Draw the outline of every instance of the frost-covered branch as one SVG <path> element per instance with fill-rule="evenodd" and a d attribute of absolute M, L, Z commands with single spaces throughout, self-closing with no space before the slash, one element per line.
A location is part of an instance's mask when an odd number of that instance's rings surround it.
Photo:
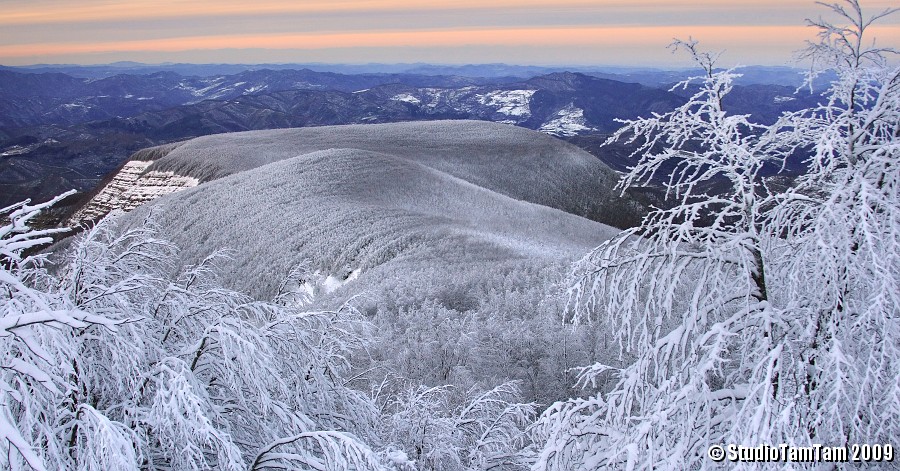
<path fill-rule="evenodd" d="M 730 91 L 734 71 L 715 71 L 713 55 L 699 53 L 694 41 L 680 43 L 707 73 L 688 103 L 672 112 L 627 122 L 613 137 L 637 144 L 637 164 L 622 180 L 622 189 L 660 179 L 676 206 L 652 212 L 641 225 L 594 250 L 576 266 L 569 304 L 575 322 L 592 321 L 613 332 L 620 348 L 619 365 L 598 364 L 581 371 L 580 384 L 595 386 L 610 378 L 615 384 L 587 397 L 557 403 L 544 412 L 532 432 L 540 446 L 536 469 L 686 469 L 712 466 L 705 453 L 710 444 L 735 443 L 742 445 L 883 442 L 900 433 L 896 398 L 900 396 L 900 277 L 900 182 L 898 132 L 900 128 L 900 70 L 885 59 L 895 50 L 874 46 L 867 37 L 867 27 L 896 10 L 888 10 L 866 18 L 856 0 L 824 5 L 847 24 L 838 26 L 822 19 L 809 23 L 819 30 L 819 42 L 808 47 L 807 56 L 815 60 L 810 82 L 824 69 L 836 76 L 817 107 L 785 115 L 772 126 L 760 126 L 723 108 L 721 97 Z M 791 188 L 775 194 L 762 182 L 763 165 L 778 164 L 795 151 L 809 155 L 808 172 Z M 713 182 L 727 183 L 727 189 L 710 197 L 701 190 Z"/>

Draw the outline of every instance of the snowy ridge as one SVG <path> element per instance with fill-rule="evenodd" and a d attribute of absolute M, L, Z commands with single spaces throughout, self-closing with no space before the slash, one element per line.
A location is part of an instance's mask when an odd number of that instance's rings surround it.
<path fill-rule="evenodd" d="M 441 261 L 445 272 L 421 276 L 422 289 L 437 292 L 447 289 L 446 271 L 469 270 L 472 265 L 498 267 L 521 260 L 543 260 L 540 265 L 559 260 L 569 260 L 616 232 L 611 228 L 562 211 L 514 199 L 410 159 L 396 155 L 346 148 L 317 151 L 243 171 L 160 199 L 135 211 L 128 219 L 139 224 L 148 211 L 152 211 L 165 237 L 188 250 L 182 253 L 186 264 L 201 259 L 217 248 L 242 248 L 229 263 L 227 284 L 265 298 L 274 294 L 274 281 L 305 261 L 313 261 L 312 270 L 325 275 L 311 275 L 310 280 L 319 279 L 301 290 L 324 300 L 345 293 L 341 288 L 348 280 L 379 293 L 397 278 L 390 273 L 421 267 L 424 260 Z M 476 279 L 491 275 L 493 268 L 482 275 L 464 275 Z"/>
<path fill-rule="evenodd" d="M 518 124 L 531 117 L 530 101 L 536 90 L 523 89 L 519 90 L 496 90 L 488 91 L 471 86 L 457 89 L 433 88 L 422 88 L 394 95 L 391 100 L 404 102 L 421 107 L 432 112 L 441 111 L 466 113 L 496 122 L 507 124 Z"/>
<path fill-rule="evenodd" d="M 445 380 L 450 371 L 430 363 L 430 352 L 449 342 L 476 342 L 484 351 L 499 352 L 527 337 L 522 329 L 544 332 L 564 305 L 560 288 L 573 260 L 618 231 L 584 217 L 621 213 L 622 208 L 606 207 L 616 176 L 590 154 L 540 132 L 483 121 L 445 121 L 268 130 L 215 135 L 193 139 L 160 156 L 147 170 L 191 176 L 202 182 L 199 186 L 167 194 L 120 217 L 122 230 L 142 226 L 151 214 L 159 236 L 179 247 L 178 263 L 194 265 L 219 249 L 232 249 L 220 263 L 220 283 L 260 299 L 287 299 L 307 309 L 324 309 L 348 302 L 379 325 L 383 335 L 382 356 L 400 364 L 419 365 L 407 374 L 424 381 Z M 571 386 L 552 366 L 563 360 L 551 359 L 542 370 L 503 371 L 512 378 L 523 380 L 526 398 L 549 402 Z M 473 381 L 494 384 L 497 368 L 486 366 L 474 351 L 462 354 L 453 370 Z M 523 348 L 542 350 L 543 346 L 577 341 L 552 333 Z M 500 325 L 491 331 L 481 319 L 497 319 Z"/>
<path fill-rule="evenodd" d="M 244 90 L 244 94 L 245 93 L 249 94 L 258 92 L 264 90 L 268 88 L 268 85 L 262 84 L 258 85 L 257 85 L 249 87 Z"/>
<path fill-rule="evenodd" d="M 513 198 L 551 207 L 602 222 L 618 223 L 612 219 L 626 213 L 613 189 L 618 179 L 617 175 L 594 157 L 578 148 L 542 133 L 509 125 L 480 121 L 453 120 L 363 125 L 328 126 L 243 132 L 201 137 L 188 141 L 154 163 L 150 170 L 170 171 L 206 182 L 306 153 L 335 148 L 358 149 L 388 154 L 412 160 L 471 183 Z M 585 202 L 584 195 L 595 195 Z"/>
<path fill-rule="evenodd" d="M 292 264 L 308 258 L 319 262 L 314 269 L 327 275 L 361 270 L 359 282 L 369 279 L 366 274 L 403 254 L 453 260 L 459 258 L 446 252 L 460 251 L 480 265 L 496 258 L 563 259 L 592 247 L 611 230 L 590 220 L 621 214 L 623 208 L 611 206 L 616 175 L 590 154 L 545 134 L 513 126 L 479 121 L 435 121 L 390 124 L 284 129 L 214 135 L 193 139 L 162 155 L 143 171 L 145 175 L 167 175 L 173 185 L 164 188 L 146 186 L 149 182 L 124 174 L 116 187 L 135 187 L 121 192 L 132 206 L 155 195 L 205 181 L 195 189 L 163 197 L 155 205 L 163 227 L 172 228 L 171 236 L 190 246 L 189 240 L 204 240 L 203 250 L 217 246 L 253 248 L 236 261 L 235 272 L 243 274 L 232 282 L 260 295 L 272 294 L 264 270 L 289 272 Z M 293 254 L 285 259 L 272 260 L 273 254 Z M 111 198 L 105 194 L 101 199 L 109 207 Z M 584 194 L 602 195 L 585 201 Z"/>
<path fill-rule="evenodd" d="M 138 163 L 129 163 L 115 179 L 82 210 L 73 222 L 82 222 L 102 215 L 114 209 L 128 210 L 153 197 L 312 152 L 336 148 L 364 150 L 388 154 L 413 161 L 462 180 L 512 198 L 551 207 L 604 223 L 624 224 L 627 219 L 636 220 L 637 205 L 620 198 L 612 190 L 619 178 L 613 171 L 582 150 L 541 133 L 509 125 L 480 121 L 454 120 L 386 124 L 331 126 L 255 131 L 207 136 L 183 142 L 140 151 L 132 158 L 136 161 L 154 161 L 144 168 Z M 596 195 L 587 202 L 582 195 Z"/>

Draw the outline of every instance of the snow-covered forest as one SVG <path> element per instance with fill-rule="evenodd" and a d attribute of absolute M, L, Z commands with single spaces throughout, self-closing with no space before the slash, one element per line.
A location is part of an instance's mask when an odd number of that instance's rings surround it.
<path fill-rule="evenodd" d="M 610 141 L 635 145 L 634 166 L 619 184 L 620 191 L 662 180 L 671 206 L 651 210 L 640 225 L 612 236 L 569 268 L 566 257 L 588 242 L 581 231 L 610 229 L 569 213 L 593 211 L 555 196 L 580 186 L 554 179 L 552 193 L 535 184 L 519 189 L 497 157 L 493 174 L 453 163 L 449 141 L 435 146 L 435 163 L 415 163 L 369 149 L 331 149 L 271 163 L 257 169 L 204 165 L 205 156 L 193 153 L 190 165 L 227 176 L 126 214 L 114 214 L 43 252 L 65 229 L 31 230 L 29 222 L 63 197 L 33 206 L 29 201 L 0 210 L 8 222 L 0 229 L 0 282 L 2 286 L 0 397 L 0 467 L 7 469 L 149 470 L 190 469 L 440 470 L 699 469 L 720 467 L 706 453 L 711 445 L 893 444 L 900 435 L 900 78 L 898 52 L 873 41 L 867 28 L 895 11 L 866 15 L 856 0 L 823 5 L 822 19 L 809 22 L 819 37 L 802 52 L 811 67 L 807 85 L 821 95 L 820 104 L 763 126 L 722 106 L 740 69 L 722 70 L 694 39 L 672 44 L 706 73 L 678 85 L 694 95 L 675 111 L 626 122 Z M 216 227 L 194 228 L 205 216 L 184 217 L 185 209 L 211 197 L 217 220 L 235 220 L 231 230 L 250 234 L 253 219 L 239 221 L 226 199 L 231 191 L 239 201 L 279 205 L 289 191 L 319 211 L 323 222 L 282 229 L 299 236 L 257 247 Z M 360 254 L 346 274 L 323 273 L 319 262 L 250 266 L 267 250 L 291 250 L 292 244 L 308 246 L 338 260 L 347 246 Z M 787 159 L 805 159 L 806 172 L 790 181 L 762 170 L 784 168 Z M 728 467 L 814 469 L 821 463 L 728 463 Z M 354 280 L 374 273 L 380 292 L 353 291 Z M 352 167 L 366 178 L 342 188 L 338 176 Z M 197 246 L 229 240 L 245 242 L 205 251 Z M 475 216 L 464 210 L 486 201 L 495 206 Z M 154 164 L 166 170 L 180 170 L 174 158 Z M 342 223 L 366 213 L 361 229 Z M 336 234 L 329 243 L 312 237 L 316 231 Z M 440 297 L 430 291 L 433 280 L 444 280 Z M 390 173 L 390 190 L 372 189 Z M 452 266 L 452 258 L 473 265 L 464 271 Z M 576 168 L 583 164 L 574 153 L 565 157 Z M 245 290 L 237 289 L 248 276 L 256 280 Z M 397 230 L 421 237 L 394 238 Z M 275 184 L 281 191 L 258 196 Z M 555 236 L 560 247 L 543 247 Z M 276 217 L 260 209 L 253 217 Z M 528 228 L 539 219 L 553 224 Z"/>

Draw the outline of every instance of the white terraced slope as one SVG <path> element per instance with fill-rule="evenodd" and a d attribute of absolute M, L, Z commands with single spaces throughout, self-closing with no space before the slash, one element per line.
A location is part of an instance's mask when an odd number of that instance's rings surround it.
<path fill-rule="evenodd" d="M 591 131 L 595 129 L 586 125 L 586 120 L 584 116 L 584 110 L 574 106 L 574 104 L 571 104 L 566 107 L 558 111 L 553 119 L 547 122 L 539 128 L 540 131 L 559 136 L 573 136 L 585 131 Z"/>
<path fill-rule="evenodd" d="M 129 211 L 144 203 L 155 199 L 160 196 L 194 186 L 200 182 L 196 179 L 188 176 L 177 175 L 172 172 L 146 171 L 153 161 L 132 160 L 125 163 L 110 182 L 84 206 L 71 217 L 67 224 L 73 226 L 84 224 L 103 216 L 114 210 Z"/>
<path fill-rule="evenodd" d="M 531 98 L 534 94 L 536 90 L 507 90 L 493 92 L 483 95 L 477 95 L 478 101 L 483 105 L 495 108 L 496 112 L 510 117 L 510 119 L 501 121 L 512 124 L 518 123 L 531 116 L 531 112 L 529 104 Z"/>

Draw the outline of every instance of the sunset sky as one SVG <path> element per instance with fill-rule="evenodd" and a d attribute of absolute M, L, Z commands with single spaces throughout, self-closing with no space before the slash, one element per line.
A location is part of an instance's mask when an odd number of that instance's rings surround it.
<path fill-rule="evenodd" d="M 827 13 L 809 0 L 705 0 L 683 1 L 649 0 L 458 0 L 454 1 L 356 0 L 265 0 L 247 1 L 225 0 L 3 0 L 0 18 L 0 64 L 72 63 L 93 64 L 118 61 L 220 63 L 395 63 L 426 62 L 444 64 L 505 62 L 510 64 L 675 66 L 685 65 L 683 57 L 674 57 L 664 48 L 674 38 L 695 37 L 709 50 L 726 50 L 725 63 L 789 65 L 792 55 L 814 31 L 804 25 L 804 19 Z M 873 30 L 880 44 L 900 47 L 900 13 Z M 898 5 L 897 0 L 869 0 L 862 3 L 870 13 Z"/>

